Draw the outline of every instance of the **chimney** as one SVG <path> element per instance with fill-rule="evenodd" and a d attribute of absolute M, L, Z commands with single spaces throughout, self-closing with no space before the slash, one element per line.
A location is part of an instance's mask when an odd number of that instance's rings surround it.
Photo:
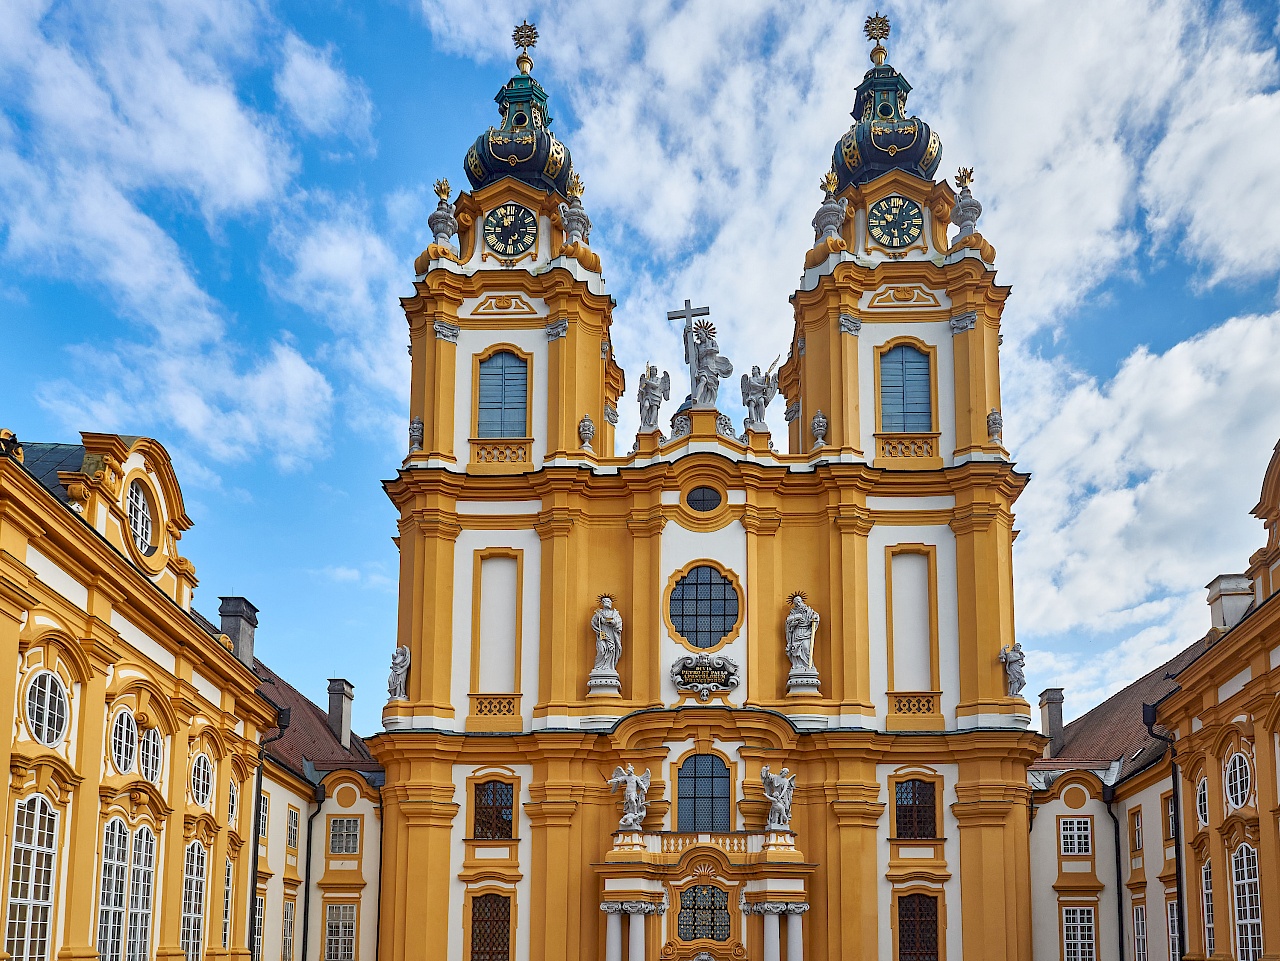
<path fill-rule="evenodd" d="M 231 639 L 234 654 L 249 670 L 253 671 L 254 653 L 254 634 L 258 622 L 257 617 L 258 609 L 243 596 L 219 597 L 220 602 L 219 613 L 221 617 L 220 631 Z"/>
<path fill-rule="evenodd" d="M 1243 618 L 1254 598 L 1254 587 L 1250 578 L 1243 574 L 1222 574 L 1215 578 L 1207 585 L 1212 627 L 1225 632 L 1231 629 Z"/>
<path fill-rule="evenodd" d="M 1039 702 L 1041 713 L 1041 733 L 1050 738 L 1046 756 L 1051 758 L 1057 756 L 1063 746 L 1063 716 L 1062 707 L 1064 700 L 1063 688 L 1050 688 L 1041 692 Z"/>
<path fill-rule="evenodd" d="M 329 680 L 328 725 L 333 733 L 340 741 L 344 749 L 349 749 L 351 741 L 351 715 L 354 687 L 345 679 L 336 678 Z"/>

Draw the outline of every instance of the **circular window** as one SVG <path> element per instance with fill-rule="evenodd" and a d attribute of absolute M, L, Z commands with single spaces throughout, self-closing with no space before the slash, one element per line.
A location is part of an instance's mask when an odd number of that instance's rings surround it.
<path fill-rule="evenodd" d="M 519 112 L 514 115 L 513 122 L 515 126 L 525 126 L 528 122 L 528 118 L 526 114 L 522 112 Z"/>
<path fill-rule="evenodd" d="M 145 484 L 136 478 L 129 486 L 127 500 L 127 515 L 131 536 L 137 549 L 145 555 L 150 555 L 155 549 L 153 542 L 153 518 L 150 499 Z"/>
<path fill-rule="evenodd" d="M 1209 823 L 1208 798 L 1208 789 L 1207 778 L 1202 777 L 1197 783 L 1196 794 L 1196 805 L 1198 820 L 1203 827 Z"/>
<path fill-rule="evenodd" d="M 132 713 L 126 709 L 118 713 L 112 727 L 111 740 L 112 760 L 115 767 L 121 774 L 127 774 L 133 771 L 138 745 L 138 735 L 136 722 Z"/>
<path fill-rule="evenodd" d="M 163 752 L 163 739 L 158 729 L 150 728 L 143 735 L 140 745 L 140 769 L 143 776 L 148 780 L 154 783 L 158 783 L 161 776 Z"/>
<path fill-rule="evenodd" d="M 203 754 L 198 754 L 193 762 L 191 776 L 191 789 L 193 797 L 197 804 L 204 806 L 208 805 L 212 795 L 213 775 L 212 765 L 208 757 Z"/>
<path fill-rule="evenodd" d="M 67 724 L 68 704 L 66 692 L 59 677 L 50 671 L 41 671 L 33 678 L 28 689 L 26 703 L 28 727 L 33 737 L 41 743 L 50 746 L 56 745 L 64 736 Z"/>
<path fill-rule="evenodd" d="M 711 512 L 721 505 L 721 495 L 717 489 L 705 486 L 701 486 L 690 490 L 686 497 L 686 502 L 691 509 L 701 512 Z"/>
<path fill-rule="evenodd" d="M 737 624 L 739 613 L 739 598 L 733 583 L 716 569 L 705 564 L 693 568 L 674 585 L 670 595 L 669 610 L 671 624 L 687 643 L 696 648 L 710 648 L 719 644 Z"/>
<path fill-rule="evenodd" d="M 893 116 L 893 106 L 887 102 L 882 102 L 877 109 L 880 116 L 887 119 Z"/>
<path fill-rule="evenodd" d="M 1237 752 L 1229 758 L 1226 768 L 1226 788 L 1227 800 L 1232 808 L 1238 808 L 1244 806 L 1247 802 L 1250 794 L 1251 780 L 1250 770 L 1248 761 L 1244 754 Z"/>

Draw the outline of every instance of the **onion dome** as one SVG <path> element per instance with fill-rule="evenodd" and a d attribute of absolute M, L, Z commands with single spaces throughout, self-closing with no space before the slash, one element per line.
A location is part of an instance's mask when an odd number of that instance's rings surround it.
<path fill-rule="evenodd" d="M 549 131 L 552 120 L 548 113 L 548 96 L 541 86 L 530 74 L 534 63 L 527 50 L 536 44 L 537 30 L 526 22 L 516 28 L 513 38 L 522 51 L 516 61 L 518 73 L 495 95 L 501 120 L 499 128 L 491 127 L 477 139 L 467 152 L 464 167 L 473 189 L 479 189 L 506 177 L 512 177 L 537 188 L 566 196 L 572 166 L 568 148 Z"/>
<path fill-rule="evenodd" d="M 932 180 L 941 160 L 942 145 L 938 135 L 920 118 L 906 115 L 906 101 L 912 86 L 887 62 L 887 51 L 881 42 L 889 36 L 889 20 L 877 13 L 867 19 L 864 29 L 868 39 L 877 41 L 870 54 L 873 64 L 856 90 L 855 106 L 851 115 L 856 121 L 835 146 L 833 154 L 833 167 L 838 177 L 838 187 L 841 191 L 851 184 L 862 185 L 891 170 L 902 170 L 926 180 Z"/>

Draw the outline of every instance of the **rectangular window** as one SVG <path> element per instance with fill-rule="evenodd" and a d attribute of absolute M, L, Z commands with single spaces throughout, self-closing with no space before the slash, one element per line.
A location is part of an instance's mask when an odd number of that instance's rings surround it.
<path fill-rule="evenodd" d="M 514 786 L 508 782 L 495 780 L 476 783 L 474 791 L 473 828 L 472 837 L 476 839 L 511 839 L 513 835 L 513 806 Z"/>
<path fill-rule="evenodd" d="M 884 432 L 928 432 L 932 430 L 930 360 L 928 355 L 908 344 L 898 344 L 880 356 L 881 427 Z"/>
<path fill-rule="evenodd" d="M 198 842 L 192 841 L 185 850 L 180 943 L 188 961 L 201 961 L 204 947 L 204 908 L 206 880 L 206 849 Z"/>
<path fill-rule="evenodd" d="M 477 436 L 482 438 L 495 437 L 524 438 L 527 428 L 527 364 L 523 359 L 508 351 L 499 351 L 479 363 L 479 384 Z"/>
<path fill-rule="evenodd" d="M 1180 961 L 1181 955 L 1179 934 L 1178 911 L 1177 901 L 1168 901 L 1166 905 L 1167 911 L 1167 919 L 1169 954 L 1169 961 Z"/>
<path fill-rule="evenodd" d="M 510 930 L 511 898 L 491 892 L 471 899 L 471 930 L 470 934 L 471 950 L 470 961 L 510 961 Z"/>
<path fill-rule="evenodd" d="M 231 931 L 233 896 L 233 861 L 227 857 L 225 864 L 224 897 L 222 927 L 222 948 L 228 948 L 230 943 Z"/>
<path fill-rule="evenodd" d="M 1211 862 L 1207 859 L 1202 866 L 1201 874 L 1202 878 L 1202 897 L 1205 951 L 1206 955 L 1214 955 L 1216 946 L 1215 941 L 1214 916 L 1212 894 L 1212 875 Z"/>
<path fill-rule="evenodd" d="M 897 782 L 895 786 L 895 823 L 896 837 L 900 839 L 932 839 L 937 837 L 937 825 L 935 795 L 935 786 L 933 782 L 919 779 L 911 779 Z"/>
<path fill-rule="evenodd" d="M 286 841 L 286 847 L 295 851 L 298 847 L 299 835 L 300 813 L 297 809 L 290 807 L 287 812 Z"/>
<path fill-rule="evenodd" d="M 294 920 L 296 905 L 295 900 L 285 900 L 283 905 L 282 918 L 282 950 L 281 961 L 293 961 L 294 951 L 293 943 L 294 937 Z"/>
<path fill-rule="evenodd" d="M 357 854 L 359 850 L 359 834 L 360 822 L 358 818 L 331 818 L 330 823 L 329 851 L 330 855 L 342 855 Z"/>
<path fill-rule="evenodd" d="M 939 953 L 938 922 L 938 897 L 922 894 L 911 894 L 899 897 L 896 903 L 898 918 L 898 961 L 938 961 Z"/>
<path fill-rule="evenodd" d="M 1134 961 L 1147 961 L 1147 941 L 1145 904 L 1134 904 L 1132 911 L 1133 919 Z"/>
<path fill-rule="evenodd" d="M 266 843 L 268 836 L 269 810 L 269 795 L 264 793 L 259 800 L 259 829 L 258 834 L 260 843 Z"/>
<path fill-rule="evenodd" d="M 1164 799 L 1165 809 L 1165 832 L 1164 837 L 1166 841 L 1171 841 L 1175 838 L 1176 815 L 1176 811 L 1172 794 Z"/>
<path fill-rule="evenodd" d="M 253 942 L 252 951 L 254 960 L 262 958 L 262 945 L 265 899 L 263 895 L 259 894 L 255 898 L 253 924 Z"/>
<path fill-rule="evenodd" d="M 1091 830 L 1091 818 L 1061 818 L 1059 822 L 1060 826 L 1060 850 L 1062 855 L 1092 855 Z"/>
<path fill-rule="evenodd" d="M 1063 926 L 1064 961 L 1096 961 L 1094 911 L 1093 907 L 1065 907 L 1062 912 Z"/>
<path fill-rule="evenodd" d="M 1262 956 L 1262 933 L 1257 851 L 1249 844 L 1241 844 L 1232 856 L 1233 894 L 1237 956 L 1240 961 L 1255 961 Z"/>
<path fill-rule="evenodd" d="M 355 953 L 354 948 L 355 940 L 356 908 L 355 904 L 328 904 L 326 908 L 326 924 L 325 961 L 354 961 Z"/>
<path fill-rule="evenodd" d="M 57 829 L 57 815 L 42 795 L 36 795 L 17 806 L 7 896 L 8 908 L 6 950 L 15 961 L 46 961 L 50 953 L 51 928 L 55 872 Z"/>
<path fill-rule="evenodd" d="M 1130 812 L 1129 819 L 1130 848 L 1132 853 L 1140 852 L 1143 848 L 1142 825 L 1142 817 L 1140 809 L 1136 809 Z"/>

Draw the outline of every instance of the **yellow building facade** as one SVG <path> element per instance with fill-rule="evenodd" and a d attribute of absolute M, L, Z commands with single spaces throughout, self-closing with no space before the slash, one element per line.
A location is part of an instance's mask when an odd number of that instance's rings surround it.
<path fill-rule="evenodd" d="M 993 247 L 974 229 L 980 210 L 962 170 L 959 195 L 937 173 L 940 137 L 905 109 L 909 84 L 886 61 L 887 22 L 871 19 L 872 61 L 820 192 L 813 249 L 793 252 L 803 280 L 792 297 L 794 334 L 783 366 L 737 378 L 764 359 L 721 356 L 712 317 L 688 302 L 671 317 L 684 326 L 688 371 L 642 370 L 630 395 L 609 341 L 614 313 L 568 148 L 556 138 L 527 45 L 498 97 L 500 124 L 480 135 L 463 160 L 472 190 L 455 197 L 444 182 L 406 310 L 412 355 L 410 452 L 386 491 L 400 513 L 399 690 L 370 749 L 386 769 L 380 951 L 385 958 L 542 959 L 1028 959 L 1032 956 L 1028 767 L 1043 751 L 1021 692 L 1021 650 L 1013 646 L 1012 507 L 1027 478 L 1014 470 L 1000 437 L 999 320 L 1009 290 L 996 284 Z M 754 415 L 739 433 L 715 402 L 731 385 Z M 634 439 L 615 437 L 619 405 L 638 400 L 642 427 Z M 789 434 L 774 447 L 763 409 L 780 392 Z"/>

